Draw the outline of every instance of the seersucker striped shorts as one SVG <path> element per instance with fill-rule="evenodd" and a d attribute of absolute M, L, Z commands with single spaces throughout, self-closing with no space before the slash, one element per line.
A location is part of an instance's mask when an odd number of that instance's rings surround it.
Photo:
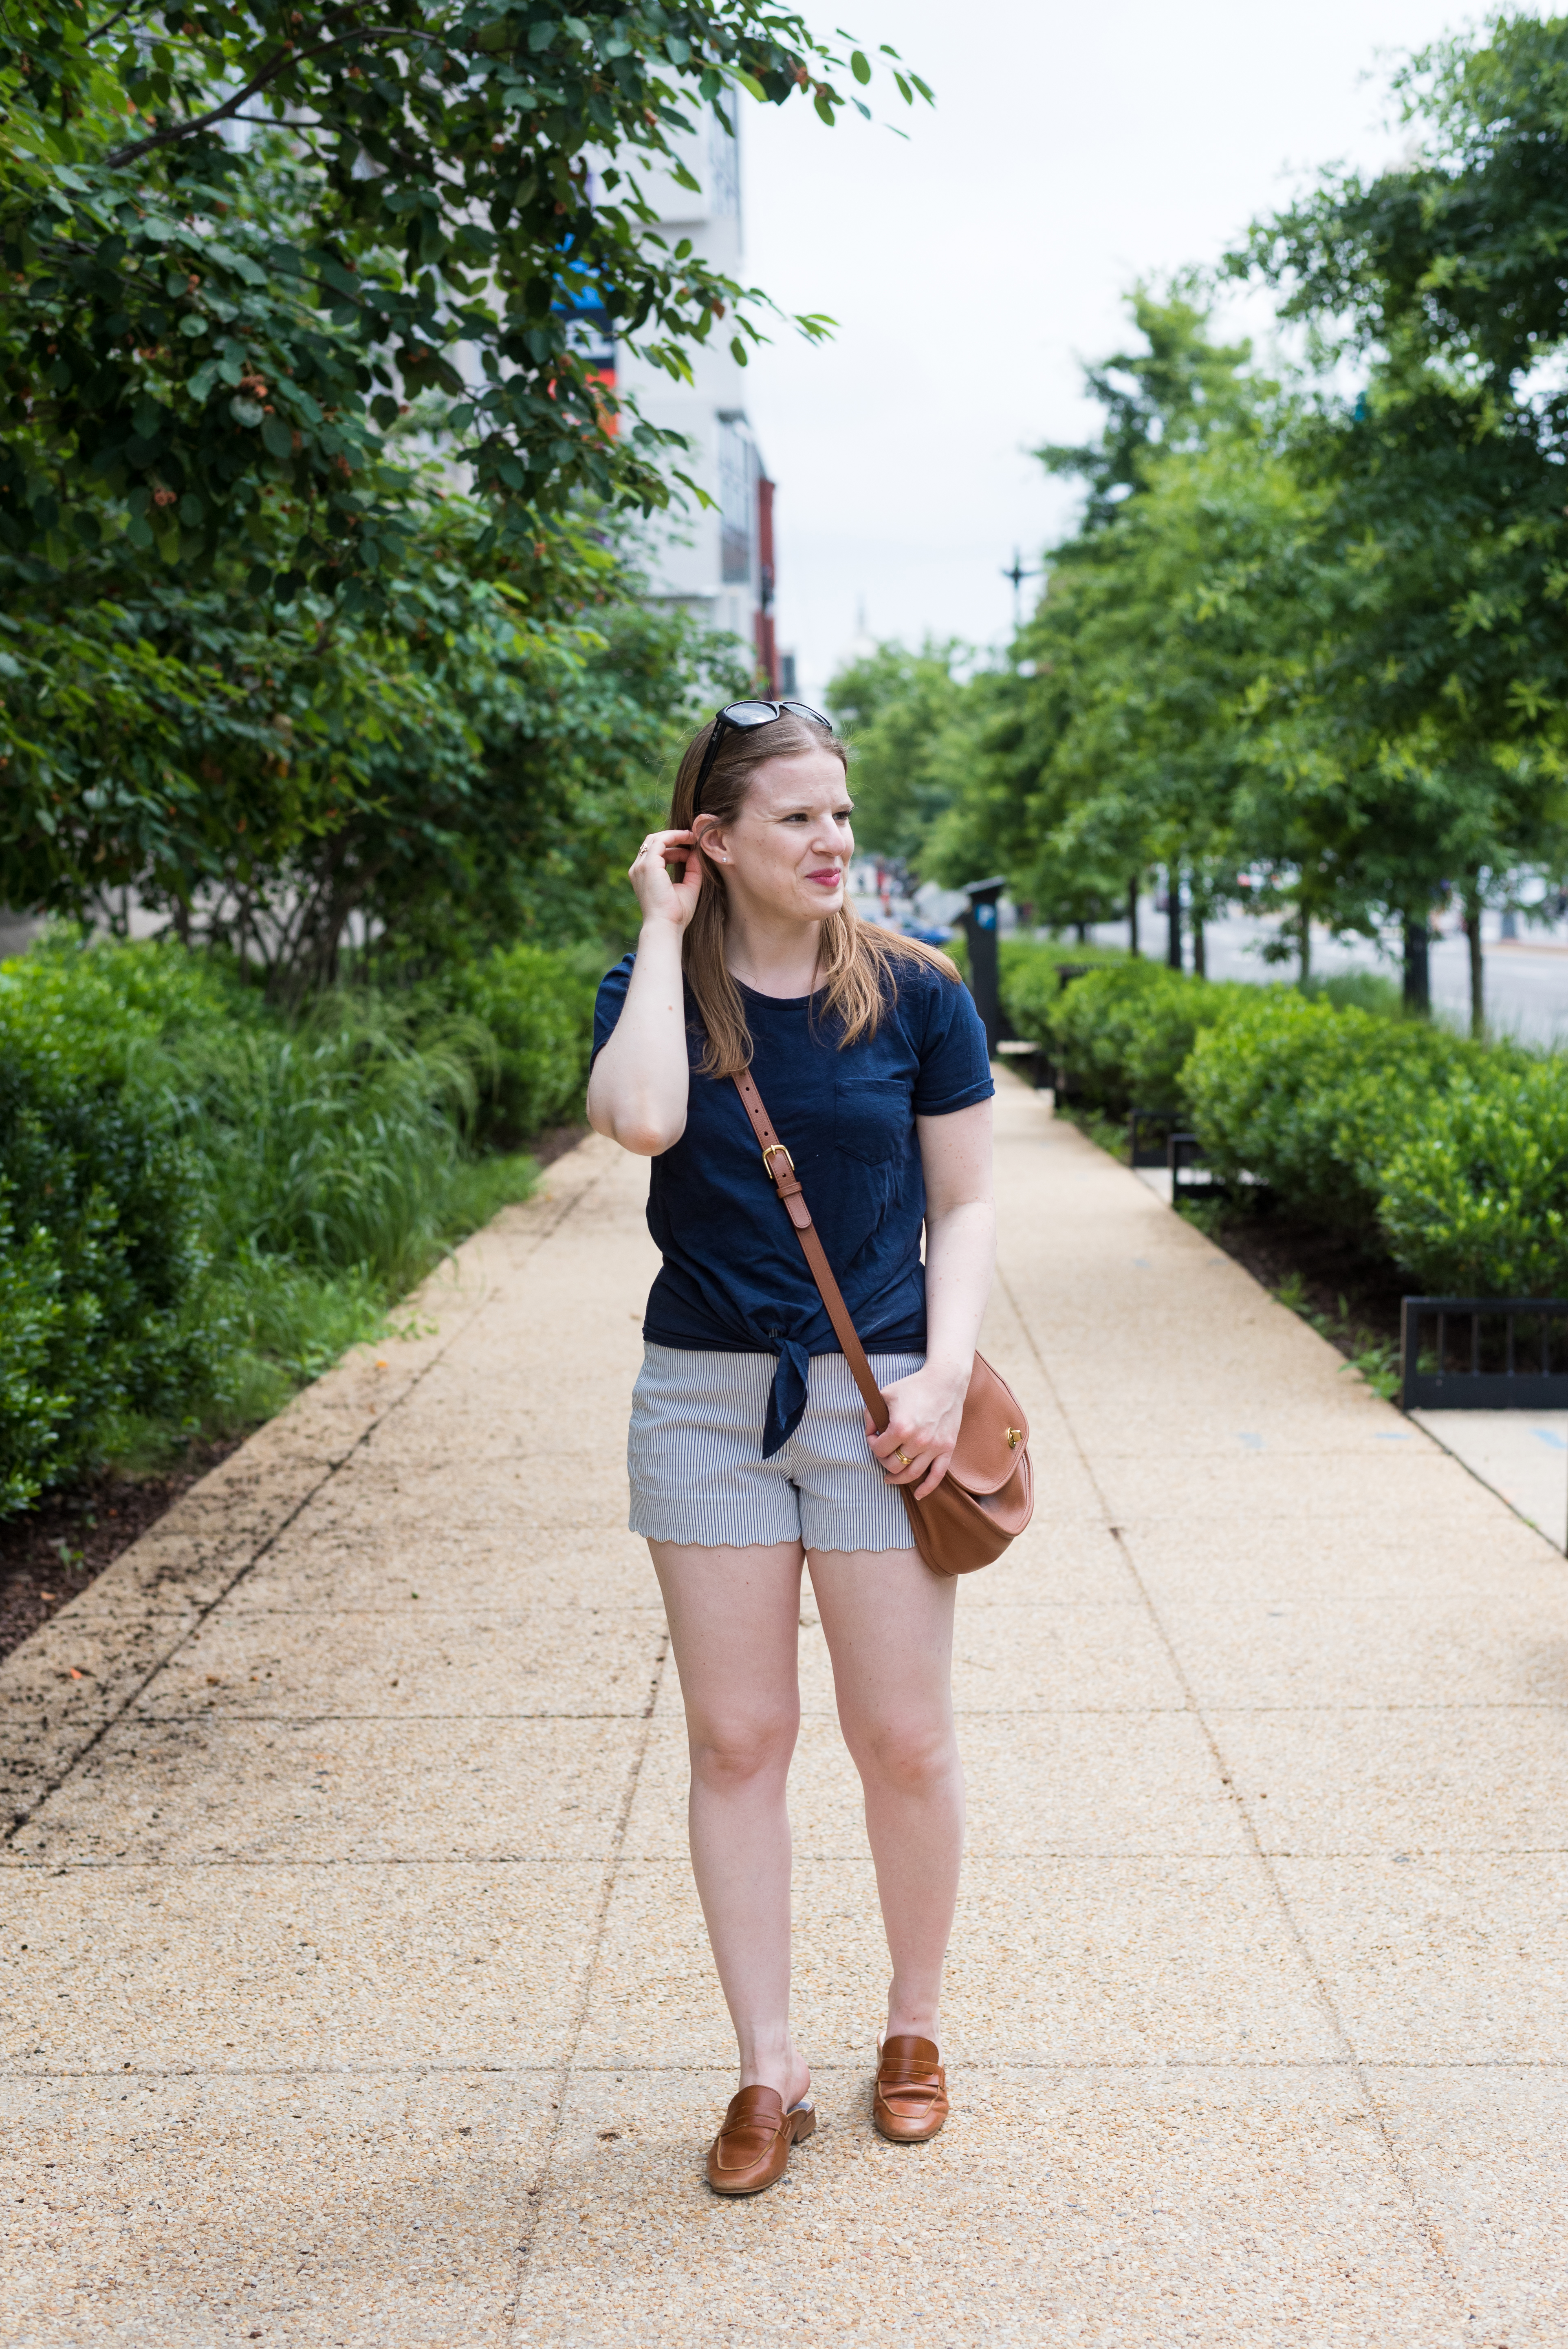
<path fill-rule="evenodd" d="M 793 1435 L 769 1460 L 761 1457 L 765 1414 L 776 1364 L 773 1355 L 676 1350 L 648 1341 L 634 1393 L 628 1444 L 632 1531 L 651 1539 L 704 1546 L 753 1546 L 799 1540 L 808 1550 L 889 1550 L 913 1547 L 906 1509 L 897 1488 L 887 1484 L 867 1444 L 862 1401 L 841 1354 L 810 1358 L 806 1411 Z M 878 1383 L 884 1386 L 920 1369 L 924 1356 L 900 1351 L 869 1356 Z"/>

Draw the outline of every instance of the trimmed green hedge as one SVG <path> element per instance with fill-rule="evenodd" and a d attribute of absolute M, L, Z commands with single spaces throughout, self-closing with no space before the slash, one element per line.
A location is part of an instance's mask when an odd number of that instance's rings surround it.
<path fill-rule="evenodd" d="M 1100 963 L 1063 987 L 1057 964 L 1069 959 L 1067 948 L 1026 947 L 1001 964 L 1003 1007 L 1016 1032 L 1035 1041 L 1070 1070 L 1074 1081 L 1094 1105 L 1117 1114 L 1135 1106 L 1156 1111 L 1180 1107 L 1180 1075 L 1201 1030 L 1227 1017 L 1232 1007 L 1257 994 L 1257 988 L 1197 982 L 1159 963 L 1101 952 Z"/>
<path fill-rule="evenodd" d="M 1380 1227 L 1396 1259 L 1418 1271 L 1429 1293 L 1561 1297 L 1568 1294 L 1568 1067 L 1555 1058 L 1522 1070 L 1489 1069 L 1483 1081 L 1467 1080 L 1451 1087 L 1436 1118 L 1404 1140 L 1383 1164 L 1377 1210 Z"/>
<path fill-rule="evenodd" d="M 1303 998 L 1284 988 L 1246 990 L 1253 999 L 1201 1039 L 1181 1074 L 1182 1101 L 1214 1165 L 1233 1174 L 1245 1167 L 1317 1217 L 1345 1226 L 1367 1228 L 1377 1222 L 1385 1169 L 1394 1150 L 1431 1122 L 1450 1087 L 1466 1076 L 1483 1081 L 1498 1052 L 1422 1021 L 1407 1021 Z"/>
<path fill-rule="evenodd" d="M 1568 1062 L 1506 1043 L 1480 1044 L 1436 1026 L 1280 986 L 1212 985 L 1149 963 L 1087 975 L 1055 995 L 1019 988 L 1013 1022 L 1062 1057 L 1091 1099 L 1109 1110 L 1172 1107 L 1186 1116 L 1222 1174 L 1252 1173 L 1300 1211 L 1389 1253 L 1417 1288 L 1437 1293 L 1568 1295 Z"/>
<path fill-rule="evenodd" d="M 1057 940 L 1045 941 L 1010 936 L 999 940 L 999 983 L 1004 1013 L 1016 1034 L 1049 1049 L 1056 1048 L 1053 1022 L 1056 1009 L 1078 980 L 1063 988 L 1058 975 L 1062 966 L 1142 969 L 1149 966 L 1129 960 L 1123 951 Z"/>
<path fill-rule="evenodd" d="M 78 946 L 53 941 L 0 968 L 0 1516 L 108 1457 L 153 1454 L 181 1430 L 254 1422 L 381 1323 L 387 1306 L 414 1284 L 447 1245 L 532 1186 L 532 1160 L 479 1154 L 480 1123 L 511 1137 L 581 1113 L 593 989 L 573 963 L 528 947 L 474 966 L 435 999 L 343 989 L 292 1020 L 268 1009 L 229 967 L 171 944 Z"/>

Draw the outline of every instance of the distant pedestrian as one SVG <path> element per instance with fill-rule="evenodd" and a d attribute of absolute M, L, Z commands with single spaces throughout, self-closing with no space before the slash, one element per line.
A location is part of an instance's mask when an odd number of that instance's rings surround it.
<path fill-rule="evenodd" d="M 665 1601 L 686 1713 L 691 1760 L 689 1834 L 696 1881 L 739 2049 L 739 2086 L 707 2157 L 708 2182 L 723 2194 L 750 2194 L 774 2182 L 814 2123 L 810 2072 L 789 2026 L 790 1840 L 784 1790 L 799 1718 L 797 1652 L 803 1559 L 832 1661 L 840 1723 L 860 1774 L 892 1971 L 872 2112 L 882 2135 L 908 2143 L 933 2137 L 948 2114 L 937 2011 L 962 1856 L 963 1785 L 949 1692 L 954 1581 L 928 1571 L 914 1549 L 898 1485 L 934 1491 L 953 1453 L 993 1268 L 990 1075 L 980 1019 L 950 960 L 932 947 L 857 921 L 844 889 L 853 847 L 844 744 L 803 703 L 733 703 L 696 733 L 681 761 L 668 829 L 648 835 L 630 872 L 643 917 L 638 945 L 600 987 L 588 1106 L 593 1128 L 653 1162 L 647 1220 L 665 1260 L 649 1299 L 629 1439 L 633 1530 L 646 1537 Z M 791 1163 L 892 1417 L 875 1435 L 732 1078 L 748 1070 Z"/>

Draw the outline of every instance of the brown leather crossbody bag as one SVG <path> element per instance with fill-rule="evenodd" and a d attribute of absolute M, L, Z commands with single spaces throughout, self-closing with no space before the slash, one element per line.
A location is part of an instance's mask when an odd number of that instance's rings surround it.
<path fill-rule="evenodd" d="M 912 1486 L 901 1486 L 915 1547 L 927 1568 L 945 1577 L 972 1572 L 995 1560 L 1026 1526 L 1032 1515 L 1033 1494 L 1026 1418 L 1006 1383 L 976 1352 L 953 1458 L 940 1486 L 924 1500 L 916 1500 Z M 891 1416 L 818 1237 L 788 1149 L 777 1137 L 749 1071 L 734 1079 L 780 1199 L 789 1216 L 847 1361 L 877 1432 L 886 1430 Z"/>

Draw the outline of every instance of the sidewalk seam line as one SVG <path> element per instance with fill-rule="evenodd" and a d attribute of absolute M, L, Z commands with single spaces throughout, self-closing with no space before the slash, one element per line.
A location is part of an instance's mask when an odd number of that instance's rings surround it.
<path fill-rule="evenodd" d="M 602 1957 L 610 1908 L 619 1876 L 632 1811 L 648 1747 L 670 1643 L 667 1627 L 661 1641 L 651 1688 L 642 1717 L 643 1733 L 631 1761 L 611 1848 L 603 1863 L 603 1877 L 588 1961 L 584 1969 L 577 2011 L 556 2071 L 554 2117 L 547 2131 L 535 2187 L 529 2194 L 530 2209 L 515 2254 L 513 2285 L 500 2315 L 503 2333 L 514 2332 L 523 2293 L 528 2285 L 534 2246 L 558 2146 L 577 2052 L 589 2012 Z"/>
<path fill-rule="evenodd" d="M 1472 2317 L 1460 2278 L 1449 2261 L 1434 2215 L 1429 2213 L 1397 2152 L 1384 2115 L 1375 2097 L 1343 2020 L 1269 1857 L 1263 1848 L 1252 1814 L 1222 1754 L 1215 1731 L 1197 1701 L 1167 1628 L 1137 1566 L 1125 1529 L 1115 1522 L 1102 1486 L 1000 1262 L 995 1274 L 1104 1513 L 1104 1525 L 1120 1551 L 1168 1657 L 1171 1668 L 1207 1741 L 1218 1773 L 1240 1815 L 1253 1852 L 1327 2019 L 1344 2051 L 1343 2066 L 1352 2076 L 1384 2148 L 1389 2169 L 1399 2185 L 1415 2227 L 1458 2304 L 1462 2322 Z"/>
<path fill-rule="evenodd" d="M 66 1784 L 115 1727 L 120 1724 L 158 1675 L 205 1624 L 316 1498 L 368 1443 L 373 1434 L 404 1407 L 434 1368 L 446 1358 L 494 1297 L 493 1285 L 487 1281 L 475 1303 L 386 1411 L 373 1418 L 350 1446 L 291 1507 L 211 1600 L 200 1606 L 170 1647 L 152 1662 L 122 1700 L 26 1807 L 14 1813 L 0 1829 L 0 1852 L 5 1852 L 46 1801 Z M 527 1262 L 557 1231 L 582 1199 L 603 1178 L 595 1174 L 567 1199 L 553 1218 L 540 1230 L 522 1261 Z M 146 1614 L 130 1621 L 147 1622 Z"/>

